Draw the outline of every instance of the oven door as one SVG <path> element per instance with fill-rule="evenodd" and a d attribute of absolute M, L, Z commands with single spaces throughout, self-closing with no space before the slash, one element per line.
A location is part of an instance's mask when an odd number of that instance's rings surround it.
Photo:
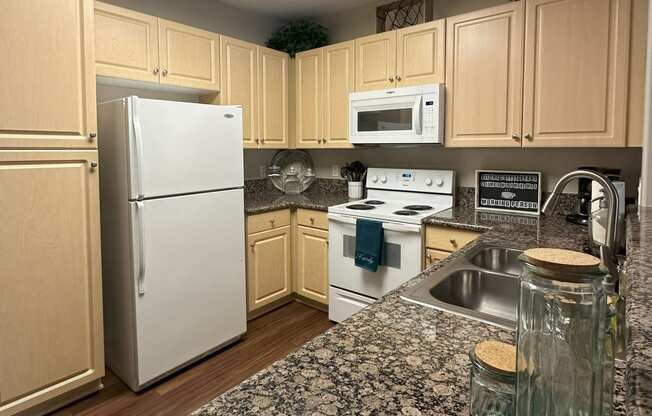
<path fill-rule="evenodd" d="M 350 140 L 352 144 L 410 144 L 419 143 L 423 140 L 422 135 L 422 95 L 406 95 L 404 96 L 391 96 L 379 98 L 372 98 L 356 100 L 352 100 L 350 104 Z"/>
<path fill-rule="evenodd" d="M 378 298 L 410 279 L 418 275 L 421 270 L 421 226 L 417 225 L 383 222 L 384 234 L 385 256 L 376 273 L 355 266 L 354 260 L 355 254 L 356 218 L 333 214 L 328 214 L 329 222 L 329 284 L 333 287 L 346 290 L 369 297 Z"/>

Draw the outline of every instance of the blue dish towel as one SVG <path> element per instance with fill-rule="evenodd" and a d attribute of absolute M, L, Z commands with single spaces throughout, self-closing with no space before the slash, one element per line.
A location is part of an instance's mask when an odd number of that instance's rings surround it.
<path fill-rule="evenodd" d="M 376 272 L 381 261 L 382 250 L 384 238 L 382 223 L 377 221 L 362 219 L 357 219 L 356 224 L 356 237 L 355 260 L 355 265 L 372 272 Z"/>

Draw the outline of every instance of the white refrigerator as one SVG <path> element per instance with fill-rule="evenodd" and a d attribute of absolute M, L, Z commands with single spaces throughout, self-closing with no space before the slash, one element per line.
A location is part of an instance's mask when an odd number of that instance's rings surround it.
<path fill-rule="evenodd" d="M 246 330 L 245 261 L 243 182 L 242 111 L 239 107 L 184 103 L 128 97 L 98 105 L 103 282 L 106 365 L 133 390 L 137 391 L 176 370 L 238 339 Z"/>

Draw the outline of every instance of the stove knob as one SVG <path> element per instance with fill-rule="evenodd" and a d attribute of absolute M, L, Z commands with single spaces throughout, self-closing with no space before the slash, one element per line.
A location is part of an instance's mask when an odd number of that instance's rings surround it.
<path fill-rule="evenodd" d="M 372 178 L 372 182 L 377 183 L 378 181 L 378 176 L 374 175 Z"/>
<path fill-rule="evenodd" d="M 425 183 L 427 186 L 431 186 L 433 183 L 432 179 L 431 178 L 427 178 L 425 179 Z"/>
<path fill-rule="evenodd" d="M 435 183 L 438 187 L 440 187 L 444 185 L 444 181 L 442 179 L 438 178 Z"/>
<path fill-rule="evenodd" d="M 382 176 L 380 180 L 381 180 L 381 184 L 382 182 L 383 184 L 387 182 L 387 178 L 386 176 Z"/>

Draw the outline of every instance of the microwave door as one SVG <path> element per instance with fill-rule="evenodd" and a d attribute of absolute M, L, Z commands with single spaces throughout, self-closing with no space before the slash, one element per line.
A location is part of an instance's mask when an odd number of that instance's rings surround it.
<path fill-rule="evenodd" d="M 420 134 L 421 127 L 416 124 L 421 122 L 420 98 L 393 97 L 374 100 L 368 100 L 363 103 L 353 103 L 351 110 L 351 139 L 354 144 L 384 144 L 401 143 L 414 138 L 415 135 Z"/>

